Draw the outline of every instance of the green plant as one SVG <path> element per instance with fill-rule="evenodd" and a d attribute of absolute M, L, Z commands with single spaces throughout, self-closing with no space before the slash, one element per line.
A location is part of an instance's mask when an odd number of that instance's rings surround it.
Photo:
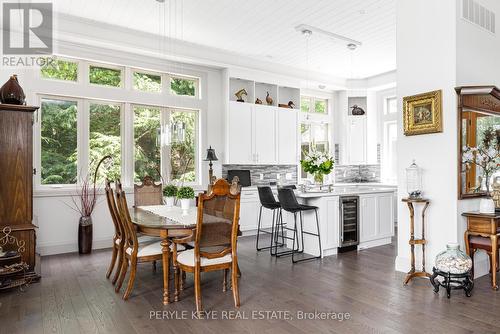
<path fill-rule="evenodd" d="M 194 188 L 186 186 L 184 187 L 180 187 L 177 192 L 177 198 L 182 199 L 193 199 L 195 196 Z"/>
<path fill-rule="evenodd" d="M 178 189 L 175 185 L 169 184 L 170 185 L 166 185 L 163 190 L 163 195 L 166 197 L 174 197 L 177 195 Z"/>

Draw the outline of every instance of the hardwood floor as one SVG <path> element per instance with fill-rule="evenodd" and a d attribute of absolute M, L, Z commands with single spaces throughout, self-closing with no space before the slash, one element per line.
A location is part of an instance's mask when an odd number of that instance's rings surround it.
<path fill-rule="evenodd" d="M 163 307 L 161 301 L 162 274 L 160 269 L 154 274 L 150 264 L 140 265 L 135 287 L 128 302 L 122 301 L 121 295 L 115 294 L 112 285 L 105 275 L 111 254 L 110 250 L 97 251 L 87 257 L 70 254 L 42 258 L 42 280 L 21 292 L 17 290 L 0 294 L 0 333 L 190 333 L 379 333 L 500 333 L 500 293 L 490 290 L 489 276 L 476 280 L 472 297 L 467 299 L 461 291 L 454 291 L 450 300 L 446 298 L 443 291 L 436 295 L 427 280 L 415 280 L 406 287 L 402 285 L 403 274 L 394 272 L 395 245 L 383 246 L 356 253 L 352 252 L 326 258 L 321 261 L 313 261 L 292 265 L 289 258 L 272 259 L 266 251 L 256 253 L 253 237 L 240 238 L 239 259 L 243 275 L 240 281 L 241 309 L 239 314 L 251 318 L 253 311 L 289 311 L 294 320 L 267 319 L 263 320 L 191 320 L 191 312 L 195 309 L 192 277 L 188 275 L 186 290 L 181 295 L 181 301 Z M 231 291 L 222 293 L 222 272 L 202 274 L 203 308 L 221 318 L 224 311 L 235 311 Z M 350 320 L 296 320 L 296 311 L 315 312 L 342 312 L 350 314 Z M 150 320 L 150 311 L 175 311 L 178 318 L 185 317 L 189 320 Z"/>

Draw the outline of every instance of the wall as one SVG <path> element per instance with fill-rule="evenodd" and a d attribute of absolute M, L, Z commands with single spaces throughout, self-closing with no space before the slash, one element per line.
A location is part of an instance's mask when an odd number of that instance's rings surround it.
<path fill-rule="evenodd" d="M 398 200 L 407 196 L 405 168 L 410 165 L 413 159 L 424 169 L 423 184 L 424 196 L 430 199 L 431 204 L 427 212 L 426 235 L 428 240 L 426 262 L 428 263 L 427 270 L 431 269 L 436 255 L 450 242 L 456 242 L 458 238 L 457 219 L 457 190 L 456 145 L 457 141 L 456 108 L 456 97 L 454 89 L 457 80 L 456 65 L 457 53 L 456 18 L 457 2 L 453 0 L 436 1 L 432 0 L 399 0 L 397 4 L 397 73 L 398 119 L 402 120 L 402 97 L 439 89 L 443 91 L 443 133 L 404 137 L 402 121 L 398 125 L 398 143 L 397 147 L 398 165 Z M 408 272 L 410 251 L 408 243 L 409 235 L 409 214 L 407 206 L 399 200 L 398 213 L 398 255 L 396 261 L 396 270 Z M 420 217 L 418 209 L 414 217 Z M 419 223 L 414 230 L 420 231 Z"/>

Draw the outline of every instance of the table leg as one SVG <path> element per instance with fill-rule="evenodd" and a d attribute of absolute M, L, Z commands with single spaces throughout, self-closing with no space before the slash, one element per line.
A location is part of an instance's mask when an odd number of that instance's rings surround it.
<path fill-rule="evenodd" d="M 167 234 L 164 234 L 162 242 L 161 240 L 162 251 L 163 273 L 163 281 L 164 285 L 163 294 L 163 304 L 165 305 L 169 304 L 169 270 L 170 244 Z"/>
<path fill-rule="evenodd" d="M 497 268 L 498 248 L 498 239 L 497 235 L 493 235 L 491 236 L 492 248 L 491 264 L 492 270 L 492 289 L 494 290 L 498 290 L 499 288 L 497 284 Z"/>

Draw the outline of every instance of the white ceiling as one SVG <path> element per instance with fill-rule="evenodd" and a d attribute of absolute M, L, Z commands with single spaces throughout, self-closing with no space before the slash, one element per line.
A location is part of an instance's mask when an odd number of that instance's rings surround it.
<path fill-rule="evenodd" d="M 147 32 L 161 34 L 188 42 L 225 50 L 245 56 L 309 71 L 320 72 L 341 78 L 365 78 L 396 69 L 396 0 L 201 0 L 166 0 L 162 5 L 155 0 L 54 0 L 55 10 L 61 13 Z M 308 49 L 306 38 L 293 28 L 300 24 L 305 24 L 361 41 L 363 45 L 353 52 L 347 50 L 345 42 L 340 42 L 313 33 L 310 39 Z"/>

